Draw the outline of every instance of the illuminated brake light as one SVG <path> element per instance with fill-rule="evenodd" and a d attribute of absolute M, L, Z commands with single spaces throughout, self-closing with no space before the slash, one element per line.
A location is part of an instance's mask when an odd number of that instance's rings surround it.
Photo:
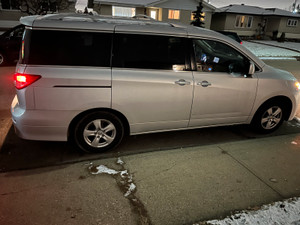
<path fill-rule="evenodd" d="M 39 75 L 34 75 L 22 74 L 16 73 L 14 76 L 14 83 L 16 88 L 18 89 L 22 89 L 30 85 L 42 77 Z"/>
<path fill-rule="evenodd" d="M 241 40 L 240 44 L 242 45 L 243 43 Z"/>

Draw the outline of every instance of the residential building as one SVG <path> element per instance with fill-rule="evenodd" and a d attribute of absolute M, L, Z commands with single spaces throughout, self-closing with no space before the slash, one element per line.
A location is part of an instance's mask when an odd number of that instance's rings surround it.
<path fill-rule="evenodd" d="M 178 0 L 103 0 L 94 0 L 94 9 L 98 14 L 102 15 L 123 16 L 127 16 L 129 17 L 141 14 L 146 15 L 152 18 L 160 21 L 173 22 L 177 22 L 186 24 L 190 24 L 193 19 L 192 15 L 192 11 L 196 10 L 199 4 L 199 0 L 184 0 L 186 1 Z M 205 17 L 205 28 L 210 29 L 212 15 L 216 8 L 203 0 L 203 10 Z"/>
<path fill-rule="evenodd" d="M 221 31 L 226 31 L 235 32 L 242 36 L 254 36 L 259 38 L 264 36 L 268 36 L 273 37 L 273 35 L 279 38 L 283 32 L 286 38 L 296 39 L 300 39 L 300 27 L 299 23 L 300 18 L 300 14 L 295 14 L 291 12 L 275 8 L 263 8 L 252 6 L 243 5 L 230 5 L 219 9 L 213 14 L 212 21 L 211 29 Z"/>

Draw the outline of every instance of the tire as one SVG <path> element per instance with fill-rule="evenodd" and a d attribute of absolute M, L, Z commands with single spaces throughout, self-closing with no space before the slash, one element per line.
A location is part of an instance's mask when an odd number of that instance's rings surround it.
<path fill-rule="evenodd" d="M 109 150 L 114 148 L 119 145 L 123 138 L 124 134 L 124 127 L 120 119 L 113 114 L 106 112 L 93 112 L 83 117 L 75 126 L 73 134 L 73 140 L 77 147 L 81 150 L 85 152 L 92 153 L 97 153 Z"/>
<path fill-rule="evenodd" d="M 253 128 L 257 131 L 261 133 L 270 133 L 276 130 L 280 127 L 283 122 L 286 113 L 286 109 L 283 104 L 273 101 L 271 101 L 261 106 L 256 113 L 251 123 Z"/>
<path fill-rule="evenodd" d="M 5 53 L 4 55 L 1 51 L 0 53 L 0 66 L 5 66 L 6 62 L 6 58 Z"/>

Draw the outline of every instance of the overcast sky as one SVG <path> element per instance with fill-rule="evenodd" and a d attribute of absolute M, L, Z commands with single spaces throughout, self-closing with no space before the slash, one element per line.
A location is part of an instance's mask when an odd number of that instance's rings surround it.
<path fill-rule="evenodd" d="M 291 10 L 290 9 L 295 0 L 210 0 L 210 4 L 214 5 L 216 7 L 220 7 L 227 6 L 231 4 L 240 4 L 244 3 L 245 5 L 260 6 L 258 7 L 269 8 L 278 8 L 287 10 Z M 297 0 L 297 5 L 300 4 L 300 0 Z"/>

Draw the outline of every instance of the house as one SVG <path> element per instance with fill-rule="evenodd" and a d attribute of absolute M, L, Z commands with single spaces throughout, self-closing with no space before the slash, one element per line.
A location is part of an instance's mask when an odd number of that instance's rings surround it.
<path fill-rule="evenodd" d="M 219 9 L 213 14 L 212 19 L 211 29 L 219 31 L 229 31 L 238 33 L 238 35 L 243 36 L 252 36 L 261 37 L 265 35 L 272 37 L 280 37 L 283 32 L 286 38 L 296 39 L 300 39 L 300 27 L 299 22 L 300 18 L 300 14 L 295 14 L 291 12 L 275 8 L 263 8 L 252 6 L 243 5 L 230 5 Z"/>
<path fill-rule="evenodd" d="M 186 24 L 190 24 L 193 19 L 192 15 L 192 11 L 196 10 L 199 4 L 199 0 L 184 0 L 186 1 L 178 0 L 94 0 L 94 11 L 101 15 L 122 16 L 126 16 L 131 17 L 139 14 L 146 15 L 152 18 L 160 21 L 173 22 L 177 22 Z M 205 28 L 210 29 L 212 15 L 216 8 L 203 0 L 203 11 L 205 15 Z"/>

